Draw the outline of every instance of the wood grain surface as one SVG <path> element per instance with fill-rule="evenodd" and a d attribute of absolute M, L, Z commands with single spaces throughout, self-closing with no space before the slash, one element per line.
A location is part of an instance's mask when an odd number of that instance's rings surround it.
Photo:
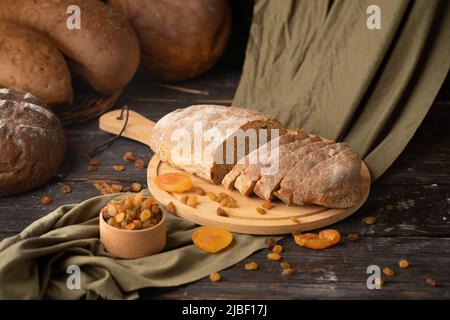
<path fill-rule="evenodd" d="M 297 271 L 291 278 L 284 278 L 278 263 L 266 261 L 264 249 L 236 265 L 222 272 L 222 282 L 212 283 L 207 279 L 174 288 L 153 288 L 142 290 L 142 298 L 161 299 L 204 299 L 208 298 L 255 299 L 333 299 L 342 298 L 385 299 L 418 298 L 450 299 L 450 180 L 450 89 L 448 80 L 432 109 L 408 146 L 391 168 L 373 185 L 369 199 L 359 211 L 347 219 L 332 226 L 343 234 L 344 240 L 341 244 L 323 251 L 314 251 L 297 247 L 290 236 L 281 241 L 284 247 L 284 259 L 292 264 Z M 87 172 L 88 163 L 82 157 L 92 149 L 112 137 L 98 129 L 98 121 L 94 120 L 68 130 L 70 147 L 64 163 L 58 175 L 45 186 L 33 192 L 0 200 L 0 239 L 16 234 L 29 224 L 63 204 L 79 202 L 99 194 L 91 183 L 97 180 L 116 182 L 128 185 L 137 181 L 146 187 L 146 170 L 135 168 L 133 164 L 124 164 L 121 158 L 125 152 L 131 151 L 148 162 L 153 155 L 146 145 L 126 139 L 121 139 L 97 157 L 101 162 L 96 171 Z M 192 89 L 204 91 L 208 95 L 187 93 L 152 85 L 138 77 L 128 86 L 118 103 L 118 107 L 127 104 L 146 117 L 157 120 L 174 109 L 197 103 L 230 103 L 239 80 L 240 71 L 217 68 L 200 78 L 177 85 Z M 386 284 L 379 290 L 368 290 L 366 286 L 366 268 L 372 264 L 391 267 L 397 271 L 397 276 L 385 278 Z M 258 271 L 245 271 L 243 265 L 251 260 L 261 265 Z M 403 270 L 396 266 L 399 259 L 408 259 L 411 268 Z M 40 200 L 43 195 L 50 195 L 54 201 L 48 206 L 42 205 Z M 378 220 L 372 225 L 363 224 L 363 217 L 374 216 Z M 353 243 L 345 239 L 348 233 L 359 234 L 359 240 Z M 111 166 L 123 163 L 127 169 L 122 172 L 115 172 Z M 426 278 L 434 278 L 438 284 L 435 288 L 425 285 Z M 65 184 L 72 188 L 72 193 L 62 194 L 59 190 Z"/>

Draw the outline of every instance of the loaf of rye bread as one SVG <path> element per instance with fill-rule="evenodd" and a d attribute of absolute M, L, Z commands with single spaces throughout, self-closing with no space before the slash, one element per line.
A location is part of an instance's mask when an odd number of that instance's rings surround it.
<path fill-rule="evenodd" d="M 40 100 L 29 94 L 22 95 L 7 89 L 0 89 L 0 148 L 1 152 L 0 169 L 0 196 L 6 196 L 31 190 L 45 183 L 54 176 L 65 154 L 67 143 L 65 132 L 61 123 L 55 115 Z"/>
<path fill-rule="evenodd" d="M 271 139 L 285 134 L 286 130 L 279 121 L 257 112 L 240 108 L 209 105 L 195 105 L 187 108 L 176 110 L 168 114 L 158 121 L 152 131 L 150 146 L 154 152 L 161 160 L 215 184 L 220 184 L 225 176 L 241 158 L 258 147 L 264 144 Z M 248 134 L 250 138 L 253 132 L 258 139 L 255 144 L 253 139 L 235 139 L 241 133 Z"/>
<path fill-rule="evenodd" d="M 73 97 L 71 81 L 71 77 L 68 66 L 61 52 L 53 45 L 49 39 L 31 28 L 16 23 L 0 20 L 0 87 L 6 87 L 21 92 L 31 92 L 45 103 L 52 105 L 70 103 Z"/>

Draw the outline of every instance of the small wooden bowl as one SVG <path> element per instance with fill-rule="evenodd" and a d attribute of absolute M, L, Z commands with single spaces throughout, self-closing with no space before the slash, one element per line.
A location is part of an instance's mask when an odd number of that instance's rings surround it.
<path fill-rule="evenodd" d="M 116 257 L 128 259 L 138 258 L 151 255 L 159 252 L 163 250 L 166 244 L 166 231 L 165 216 L 162 212 L 162 219 L 158 224 L 150 228 L 138 230 L 126 230 L 113 227 L 108 224 L 107 223 L 100 212 L 99 218 L 100 234 L 100 239 L 107 251 Z"/>

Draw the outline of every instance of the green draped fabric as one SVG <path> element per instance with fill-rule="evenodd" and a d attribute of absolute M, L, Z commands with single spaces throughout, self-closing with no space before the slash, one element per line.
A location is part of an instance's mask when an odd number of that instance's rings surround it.
<path fill-rule="evenodd" d="M 393 162 L 403 150 L 424 118 L 445 78 L 450 66 L 450 1 L 443 0 L 256 0 L 243 74 L 233 104 L 272 114 L 290 128 L 301 127 L 324 137 L 347 142 L 358 152 L 368 165 L 374 179 L 378 178 Z M 381 13 L 381 29 L 368 29 L 366 20 L 372 15 L 366 11 L 370 5 L 378 5 Z"/>
<path fill-rule="evenodd" d="M 133 299 L 138 297 L 138 289 L 149 287 L 157 287 L 176 286 L 197 280 L 233 265 L 265 246 L 265 237 L 235 234 L 232 246 L 217 254 L 209 254 L 198 249 L 192 244 L 191 235 L 199 226 L 169 214 L 166 217 L 168 235 L 166 249 L 161 253 L 142 258 L 129 260 L 113 258 L 105 251 L 99 239 L 98 215 L 101 208 L 116 195 L 93 198 L 77 205 L 65 205 L 41 219 L 33 223 L 18 235 L 3 240 L 0 244 L 0 299 L 77 299 L 81 298 L 94 299 L 100 297 L 106 299 Z M 66 271 L 70 265 L 79 266 L 81 273 L 81 289 L 69 289 L 67 282 L 71 274 Z"/>

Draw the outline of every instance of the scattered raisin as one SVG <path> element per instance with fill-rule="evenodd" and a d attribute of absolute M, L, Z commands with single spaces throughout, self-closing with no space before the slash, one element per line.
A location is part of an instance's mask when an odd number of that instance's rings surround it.
<path fill-rule="evenodd" d="M 290 220 L 295 223 L 299 224 L 300 222 L 298 218 L 294 216 L 290 216 Z"/>
<path fill-rule="evenodd" d="M 192 189 L 192 193 L 193 192 L 198 195 L 203 196 L 207 193 L 200 187 L 195 187 Z"/>
<path fill-rule="evenodd" d="M 283 249 L 282 245 L 277 244 L 272 248 L 272 252 L 275 253 L 280 254 L 283 250 Z"/>
<path fill-rule="evenodd" d="M 209 277 L 212 282 L 217 282 L 221 281 L 221 275 L 218 273 L 211 273 Z"/>
<path fill-rule="evenodd" d="M 194 208 L 197 206 L 198 202 L 198 200 L 196 196 L 194 194 L 193 196 L 189 196 L 187 200 L 186 204 L 191 207 Z"/>
<path fill-rule="evenodd" d="M 187 195 L 183 195 L 180 200 L 183 204 L 187 204 L 187 202 L 189 198 L 189 196 Z"/>
<path fill-rule="evenodd" d="M 290 267 L 289 268 L 283 269 L 282 274 L 284 276 L 291 276 L 295 273 L 295 269 L 294 269 Z"/>
<path fill-rule="evenodd" d="M 175 204 L 174 206 L 173 202 L 169 202 L 166 207 L 166 209 L 169 213 L 174 214 L 175 212 Z"/>
<path fill-rule="evenodd" d="M 131 152 L 127 152 L 123 155 L 122 159 L 126 162 L 131 163 L 136 161 L 136 159 L 133 153 Z"/>
<path fill-rule="evenodd" d="M 224 198 L 220 200 L 220 206 L 223 207 L 227 207 L 228 201 L 228 199 Z"/>
<path fill-rule="evenodd" d="M 139 192 L 143 189 L 142 188 L 141 184 L 140 184 L 136 182 L 134 183 L 132 183 L 130 190 L 133 192 Z"/>
<path fill-rule="evenodd" d="M 435 280 L 431 278 L 427 278 L 426 280 L 426 284 L 431 287 L 435 287 L 436 286 L 436 282 Z"/>
<path fill-rule="evenodd" d="M 41 201 L 43 205 L 47 205 L 51 204 L 53 200 L 52 199 L 50 196 L 46 195 L 47 196 L 43 196 L 41 199 Z"/>
<path fill-rule="evenodd" d="M 113 193 L 117 193 L 122 192 L 124 188 L 123 185 L 117 184 L 112 184 L 111 187 L 111 192 Z"/>
<path fill-rule="evenodd" d="M 403 259 L 404 260 L 400 260 L 398 263 L 400 268 L 404 269 L 409 267 L 409 262 L 407 260 Z"/>
<path fill-rule="evenodd" d="M 135 168 L 140 169 L 145 169 L 145 163 L 143 159 L 137 159 L 135 162 Z"/>
<path fill-rule="evenodd" d="M 259 214 L 263 215 L 267 213 L 267 210 L 261 207 L 257 207 L 256 210 Z"/>
<path fill-rule="evenodd" d="M 113 166 L 114 171 L 119 172 L 123 171 L 125 170 L 125 166 L 121 165 L 117 165 Z"/>
<path fill-rule="evenodd" d="M 216 194 L 212 192 L 208 192 L 208 197 L 213 201 L 217 201 L 217 196 Z"/>
<path fill-rule="evenodd" d="M 100 165 L 100 161 L 97 159 L 93 159 L 95 158 L 89 160 L 89 165 L 92 166 L 96 166 Z"/>
<path fill-rule="evenodd" d="M 269 210 L 274 207 L 274 206 L 271 201 L 266 201 L 260 206 L 263 208 L 267 210 Z"/>
<path fill-rule="evenodd" d="M 279 261 L 281 259 L 281 255 L 278 253 L 277 253 L 272 252 L 268 253 L 266 257 L 267 257 L 268 260 L 273 261 Z"/>
<path fill-rule="evenodd" d="M 250 263 L 245 264 L 244 269 L 248 271 L 257 270 L 258 268 L 258 264 L 254 262 L 250 262 Z"/>
<path fill-rule="evenodd" d="M 123 212 L 121 212 L 115 215 L 115 219 L 117 223 L 120 223 L 125 220 L 125 213 Z"/>
<path fill-rule="evenodd" d="M 395 271 L 388 267 L 384 267 L 386 268 L 383 268 L 383 273 L 387 276 L 393 276 L 395 275 Z"/>
<path fill-rule="evenodd" d="M 376 222 L 376 218 L 372 216 L 368 217 L 365 217 L 363 221 L 364 221 L 365 224 L 370 225 L 374 224 Z"/>
<path fill-rule="evenodd" d="M 280 265 L 282 269 L 287 269 L 291 268 L 291 265 L 287 262 L 281 262 Z"/>
<path fill-rule="evenodd" d="M 350 241 L 357 241 L 359 238 L 358 234 L 350 233 L 349 235 L 348 233 L 347 239 Z"/>
<path fill-rule="evenodd" d="M 60 193 L 66 194 L 71 192 L 72 191 L 70 186 L 66 185 L 62 186 L 60 190 L 62 192 Z"/>
<path fill-rule="evenodd" d="M 221 207 L 218 207 L 217 210 L 217 215 L 220 216 L 225 217 L 229 217 L 228 213 Z"/>
<path fill-rule="evenodd" d="M 95 166 L 89 165 L 87 170 L 89 171 L 87 172 L 92 172 L 97 170 L 97 166 Z"/>

